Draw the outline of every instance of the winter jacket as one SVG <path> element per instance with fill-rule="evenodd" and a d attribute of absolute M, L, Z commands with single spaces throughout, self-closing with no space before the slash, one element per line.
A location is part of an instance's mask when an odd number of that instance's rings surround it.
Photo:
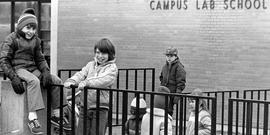
<path fill-rule="evenodd" d="M 180 93 L 184 90 L 186 81 L 186 73 L 184 69 L 184 67 L 179 60 L 179 58 L 178 58 L 170 64 L 167 61 L 166 64 L 163 66 L 160 77 L 161 85 L 161 86 L 165 86 L 170 89 L 171 93 Z"/>
<path fill-rule="evenodd" d="M 164 135 L 165 131 L 165 110 L 157 108 L 154 108 L 153 111 L 153 135 Z M 143 116 L 141 127 L 141 135 L 149 135 L 150 133 L 150 109 L 147 109 L 147 113 Z M 172 135 L 172 118 L 169 114 L 168 116 L 168 120 L 167 129 L 168 129 L 167 133 L 168 135 Z"/>
<path fill-rule="evenodd" d="M 75 84 L 78 84 L 83 81 L 85 81 L 86 85 L 86 86 L 90 87 L 107 88 L 111 88 L 117 77 L 117 74 L 118 70 L 114 60 L 109 61 L 101 65 L 97 64 L 96 60 L 92 61 L 91 61 L 84 67 L 70 78 L 66 81 L 73 81 L 77 83 Z M 88 109 L 95 108 L 96 108 L 96 90 L 88 90 L 87 101 L 87 105 Z M 109 91 L 100 91 L 100 108 L 109 108 Z M 84 95 L 82 91 L 81 98 L 81 105 L 83 105 L 83 99 Z"/>
<path fill-rule="evenodd" d="M 37 69 L 41 71 L 46 70 L 44 69 L 48 70 L 49 68 L 45 59 L 44 56 L 41 51 L 41 47 L 40 43 L 41 43 L 40 39 L 35 35 L 31 40 L 27 40 L 22 37 L 16 32 L 13 32 L 7 36 L 1 47 L 0 58 L 0 65 L 5 74 L 11 79 L 16 75 L 15 70 L 22 68 L 27 70 L 31 72 Z"/>
<path fill-rule="evenodd" d="M 199 123 L 198 130 L 198 135 L 210 135 L 211 133 L 211 116 L 209 112 L 205 110 L 200 110 L 199 115 L 199 119 L 198 117 L 199 122 L 197 123 Z M 187 123 L 186 131 L 186 135 L 194 135 L 195 129 L 195 115 L 194 111 L 192 111 L 189 117 L 189 119 Z"/>

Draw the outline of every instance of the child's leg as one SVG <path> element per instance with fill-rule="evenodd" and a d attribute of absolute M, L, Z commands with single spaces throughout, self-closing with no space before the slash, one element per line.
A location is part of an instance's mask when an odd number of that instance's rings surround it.
<path fill-rule="evenodd" d="M 27 90 L 28 106 L 29 112 L 34 112 L 41 109 L 45 108 L 43 100 L 40 86 L 40 82 L 38 78 L 35 75 L 28 71 L 24 69 L 17 69 L 16 72 L 20 78 L 27 82 Z"/>

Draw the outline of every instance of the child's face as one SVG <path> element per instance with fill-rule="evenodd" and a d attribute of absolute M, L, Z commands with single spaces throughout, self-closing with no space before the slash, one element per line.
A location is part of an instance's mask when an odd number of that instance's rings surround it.
<path fill-rule="evenodd" d="M 166 57 L 167 62 L 171 63 L 172 62 L 177 58 L 175 55 L 173 55 L 167 54 Z"/>
<path fill-rule="evenodd" d="M 36 31 L 36 27 L 35 27 L 32 25 L 29 24 L 27 25 L 22 28 L 22 32 L 26 33 L 25 34 L 25 38 L 27 39 L 30 39 L 35 35 Z"/>
<path fill-rule="evenodd" d="M 100 52 L 101 51 L 97 48 L 95 52 L 95 57 L 97 61 L 99 64 L 103 64 L 108 61 L 108 55 L 109 57 L 108 53 L 104 53 Z"/>
<path fill-rule="evenodd" d="M 196 104 L 196 100 L 192 99 L 188 99 L 189 107 L 191 111 L 194 111 L 195 109 Z"/>

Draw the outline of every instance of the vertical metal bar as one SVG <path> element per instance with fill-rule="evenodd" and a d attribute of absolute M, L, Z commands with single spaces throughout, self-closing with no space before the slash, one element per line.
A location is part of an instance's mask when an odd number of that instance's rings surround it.
<path fill-rule="evenodd" d="M 123 94 L 123 103 L 122 110 L 123 108 L 122 122 L 122 135 L 126 134 L 125 133 L 125 123 L 127 120 L 127 116 L 128 112 L 127 114 L 128 107 L 127 109 L 128 104 L 127 100 L 128 102 L 128 93 L 124 91 Z"/>
<path fill-rule="evenodd" d="M 84 99 L 83 114 L 83 124 L 84 122 L 83 127 L 83 135 L 86 135 L 87 133 L 87 99 L 88 95 L 87 97 L 88 93 L 88 89 L 86 88 L 84 88 L 84 97 L 83 95 Z"/>
<path fill-rule="evenodd" d="M 99 120 L 100 116 L 100 110 L 101 112 L 100 107 L 100 91 L 101 93 L 100 89 L 96 89 L 96 94 L 97 92 L 96 97 L 96 102 L 97 100 L 96 105 L 96 131 L 97 135 L 99 135 L 99 128 L 100 124 Z"/>
<path fill-rule="evenodd" d="M 184 115 L 180 117 L 182 117 L 185 118 L 181 121 L 179 122 L 184 123 L 184 129 L 186 129 L 186 121 L 187 121 L 186 117 L 187 113 L 186 115 L 187 111 L 187 97 L 185 97 L 184 100 Z M 186 130 L 182 130 L 184 131 L 183 134 L 185 135 L 186 134 Z M 181 134 L 179 135 L 182 135 L 182 131 L 180 131 Z"/>
<path fill-rule="evenodd" d="M 63 133 L 63 85 L 61 85 L 60 88 L 60 135 L 64 134 Z"/>
<path fill-rule="evenodd" d="M 136 101 L 136 113 L 137 111 L 136 115 L 136 119 L 135 123 L 136 121 L 135 126 L 135 135 L 139 135 L 139 115 L 138 111 L 139 113 L 140 103 L 140 96 L 138 92 L 135 93 Z"/>
<path fill-rule="evenodd" d="M 175 130 L 175 134 L 177 135 L 178 134 L 178 130 L 179 126 L 178 128 L 179 118 L 179 114 L 181 110 L 179 110 L 179 104 L 176 104 L 176 116 L 175 120 L 176 118 L 175 122 L 176 120 Z M 181 105 L 181 102 L 180 103 Z"/>
<path fill-rule="evenodd" d="M 113 108 L 113 104 L 112 106 L 113 100 L 113 91 L 110 91 L 109 94 L 109 114 L 108 119 L 109 131 L 109 135 L 112 135 L 112 116 L 113 110 L 112 112 Z"/>
<path fill-rule="evenodd" d="M 127 68 L 126 73 L 126 89 L 130 88 L 129 87 L 129 70 Z"/>
<path fill-rule="evenodd" d="M 165 114 L 164 120 L 165 118 L 164 123 L 165 128 L 163 129 L 165 130 L 164 133 L 166 135 L 168 134 L 168 98 L 169 100 L 168 95 L 163 95 L 161 96 L 165 96 L 165 106 L 166 104 L 165 109 L 165 113 L 164 111 Z"/>
<path fill-rule="evenodd" d="M 259 126 L 260 114 L 259 116 L 260 112 L 260 103 L 257 103 L 257 122 L 256 120 L 257 125 L 256 129 L 257 131 L 257 135 L 259 134 Z M 258 98 L 256 99 L 260 100 L 260 91 L 258 91 Z"/>
<path fill-rule="evenodd" d="M 222 110 L 221 124 L 222 124 L 221 129 L 222 135 L 223 135 L 224 129 L 224 92 L 222 92 L 222 100 L 221 98 L 222 102 L 222 108 L 221 112 Z"/>
<path fill-rule="evenodd" d="M 46 90 L 47 94 L 47 135 L 51 135 L 51 120 L 50 122 L 51 118 L 51 94 L 50 90 Z M 61 87 L 59 86 L 54 86 L 57 87 Z"/>
<path fill-rule="evenodd" d="M 246 127 L 246 133 L 247 135 L 251 135 L 252 131 L 252 102 L 251 101 L 247 101 L 247 113 L 246 122 L 247 120 Z"/>
<path fill-rule="evenodd" d="M 146 91 L 146 69 L 144 69 L 143 72 L 143 91 Z M 144 99 L 146 99 L 146 95 L 144 93 L 143 95 Z"/>
<path fill-rule="evenodd" d="M 58 70 L 58 77 L 61 78 L 61 70 Z"/>
<path fill-rule="evenodd" d="M 233 101 L 230 97 L 229 99 L 228 112 L 228 135 L 232 135 L 233 131 L 232 133 L 233 119 Z"/>
<path fill-rule="evenodd" d="M 146 91 L 146 69 L 144 69 L 143 72 L 143 91 Z M 144 98 L 145 98 L 145 97 L 144 96 Z"/>
<path fill-rule="evenodd" d="M 267 103 L 265 103 L 264 106 L 264 122 L 263 131 L 263 135 L 268 135 L 268 125 L 269 115 L 268 117 L 269 113 L 269 109 L 267 108 L 269 108 L 269 104 Z"/>
<path fill-rule="evenodd" d="M 68 76 L 70 79 L 71 75 L 71 69 L 68 73 Z"/>
<path fill-rule="evenodd" d="M 267 91 L 265 89 L 264 94 L 264 100 L 267 100 Z"/>
<path fill-rule="evenodd" d="M 212 109 L 211 117 L 212 115 L 211 126 L 211 134 L 214 135 L 216 134 L 216 119 L 217 113 L 216 115 L 217 111 L 216 109 L 217 105 L 217 101 L 215 97 L 214 99 L 210 100 L 212 101 L 212 105 L 211 109 L 212 107 L 211 111 Z"/>
<path fill-rule="evenodd" d="M 184 118 L 182 117 L 186 115 L 183 115 L 184 108 L 183 107 L 183 98 L 181 95 L 180 100 L 180 111 L 179 118 L 180 116 L 179 123 L 179 131 L 180 135 L 182 135 L 182 130 L 183 130 L 186 128 L 183 129 L 183 122 L 186 122 L 182 119 Z"/>
<path fill-rule="evenodd" d="M 243 111 L 242 124 L 242 134 L 244 135 L 245 133 L 245 119 L 246 109 L 246 105 L 244 101 L 243 103 Z M 246 99 L 246 91 L 244 91 L 244 99 Z"/>
<path fill-rule="evenodd" d="M 117 96 L 116 101 L 116 123 L 118 126 L 119 122 L 119 100 L 120 96 L 119 95 L 119 91 L 116 92 L 116 98 Z M 119 78 L 120 74 L 120 70 L 118 70 L 117 81 L 117 82 L 116 88 L 119 89 L 120 85 L 119 87 L 120 80 L 119 82 L 120 76 Z"/>
<path fill-rule="evenodd" d="M 42 27 L 41 22 L 41 3 L 42 2 L 38 1 L 38 4 L 37 9 L 38 7 L 37 12 L 37 20 L 39 25 L 38 26 L 37 32 L 40 37 L 43 38 L 41 32 L 41 25 Z"/>
<path fill-rule="evenodd" d="M 137 78 L 138 72 L 137 74 L 137 69 L 135 69 L 135 74 L 134 78 L 135 82 L 134 86 L 134 90 L 137 90 L 137 82 L 138 76 Z"/>
<path fill-rule="evenodd" d="M 154 102 L 154 94 L 150 94 L 150 130 L 149 128 L 150 132 L 150 135 L 153 135 L 153 116 Z"/>
<path fill-rule="evenodd" d="M 239 103 L 237 100 L 236 105 L 236 134 L 238 134 L 238 128 L 239 114 Z M 239 91 L 236 92 L 236 97 L 239 98 Z"/>
<path fill-rule="evenodd" d="M 195 133 L 194 131 L 195 134 L 193 135 L 198 135 L 198 134 L 199 130 L 198 132 L 199 127 L 199 123 L 198 118 L 199 120 L 199 99 L 197 96 L 195 100 L 196 101 L 195 106 Z"/>
<path fill-rule="evenodd" d="M 156 91 L 155 90 L 155 69 L 153 67 L 152 72 L 152 92 Z"/>
<path fill-rule="evenodd" d="M 75 97 L 76 99 L 75 94 L 75 87 L 72 87 L 72 99 L 71 104 L 72 102 L 71 106 L 72 104 L 72 120 L 71 124 L 73 124 L 71 126 L 72 130 L 72 134 L 75 135 L 75 103 L 76 105 L 75 101 Z"/>
<path fill-rule="evenodd" d="M 11 27 L 10 32 L 14 32 L 15 30 L 15 3 L 13 0 L 11 3 L 11 20 L 10 29 Z"/>

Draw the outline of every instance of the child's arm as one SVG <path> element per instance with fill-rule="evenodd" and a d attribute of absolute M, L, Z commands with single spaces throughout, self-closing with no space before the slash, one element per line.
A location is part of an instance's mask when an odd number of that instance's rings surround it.
<path fill-rule="evenodd" d="M 184 89 L 186 85 L 185 86 L 186 80 L 186 73 L 183 67 L 179 66 L 178 66 L 176 70 L 177 70 L 176 73 L 176 79 L 177 87 L 176 91 L 177 93 L 181 93 Z"/>
<path fill-rule="evenodd" d="M 202 135 L 210 135 L 211 133 L 211 116 L 210 115 L 206 115 L 202 117 L 200 121 L 200 122 L 202 126 L 203 127 L 199 130 L 199 134 Z"/>
<path fill-rule="evenodd" d="M 98 76 L 88 78 L 84 81 L 80 83 L 84 83 L 83 85 L 91 87 L 106 87 L 111 86 L 114 82 L 117 76 L 118 69 L 117 68 L 115 64 L 111 64 L 110 66 L 106 68 L 104 72 L 99 74 Z"/>
<path fill-rule="evenodd" d="M 2 44 L 1 48 L 0 57 L 0 65 L 5 74 L 8 78 L 12 80 L 16 75 L 17 77 L 17 75 L 14 70 L 10 62 L 12 60 L 14 53 L 14 45 L 12 37 L 9 35 Z"/>
<path fill-rule="evenodd" d="M 88 74 L 90 68 L 94 68 L 93 62 L 89 62 L 88 64 L 81 69 L 82 70 L 76 73 L 70 78 L 66 81 L 71 80 L 77 83 L 81 83 L 80 82 L 85 80 Z"/>

